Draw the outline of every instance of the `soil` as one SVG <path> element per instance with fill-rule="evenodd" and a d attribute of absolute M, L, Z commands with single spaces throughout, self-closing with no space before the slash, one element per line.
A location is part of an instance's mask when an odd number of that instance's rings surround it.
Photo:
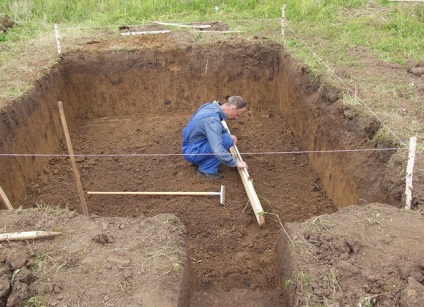
<path fill-rule="evenodd" d="M 320 306 L 424 306 L 424 264 L 422 242 L 424 236 L 423 217 L 421 210 L 407 211 L 386 204 L 374 203 L 338 209 L 325 192 L 324 185 L 305 154 L 257 154 L 262 153 L 301 151 L 303 146 L 281 115 L 264 105 L 252 107 L 244 117 L 228 123 L 231 132 L 238 137 L 238 147 L 248 164 L 252 182 L 264 209 L 266 223 L 262 228 L 258 226 L 237 170 L 222 166 L 219 171 L 226 177 L 218 181 L 196 176 L 196 169 L 179 156 L 182 129 L 193 111 L 206 100 L 191 101 L 191 108 L 181 108 L 174 100 L 164 100 L 146 105 L 143 112 L 114 115 L 115 110 L 72 117 L 70 131 L 77 165 L 84 191 L 149 191 L 168 192 L 177 191 L 217 192 L 225 185 L 225 205 L 220 205 L 218 196 L 102 195 L 85 195 L 90 216 L 81 215 L 80 200 L 69 158 L 65 155 L 52 156 L 26 186 L 26 191 L 14 200 L 21 208 L 13 211 L 0 210 L 1 233 L 39 230 L 62 232 L 54 238 L 3 242 L 0 247 L 0 288 L 1 306 L 125 306 Z M 146 48 L 172 48 L 173 41 L 163 35 L 156 39 L 125 40 L 126 44 Z M 88 44 L 84 50 L 68 54 L 69 62 L 81 66 L 77 59 L 89 62 L 90 57 L 83 52 L 111 48 L 112 43 L 103 41 Z M 79 81 L 82 89 L 93 85 L 82 77 Z M 96 102 L 108 104 L 106 96 Z M 223 100 L 226 93 L 211 99 Z M 61 152 L 66 152 L 66 145 L 61 143 Z M 160 84 L 161 79 L 152 79 L 152 83 Z M 119 85 L 121 80 L 111 80 Z"/>
<path fill-rule="evenodd" d="M 147 156 L 132 157 L 124 156 L 77 157 L 78 168 L 86 191 L 180 191 L 219 192 L 221 184 L 225 186 L 225 206 L 220 206 L 219 197 L 201 196 L 132 196 L 88 195 L 87 202 L 90 212 L 100 216 L 117 217 L 153 217 L 158 214 L 169 213 L 175 214 L 186 227 L 191 266 L 196 277 L 193 281 L 192 290 L 200 294 L 241 289 L 268 291 L 276 289 L 275 244 L 281 234 L 281 226 L 274 215 L 266 215 L 266 227 L 259 228 L 236 169 L 221 167 L 221 173 L 226 177 L 218 182 L 195 175 L 197 170 L 180 156 L 169 156 L 165 154 L 179 152 L 181 131 L 190 115 L 164 115 L 145 117 L 139 116 L 104 118 L 77 123 L 72 131 L 74 150 L 88 154 L 117 152 L 122 153 L 137 151 Z M 326 197 L 319 185 L 319 180 L 310 168 L 305 156 L 281 157 L 252 156 L 249 160 L 250 174 L 267 213 L 277 214 L 285 221 L 295 221 L 314 216 L 320 212 L 333 212 L 337 209 Z M 68 158 L 53 158 L 43 172 L 29 185 L 27 194 L 20 202 L 25 208 L 37 204 L 68 204 L 69 210 L 79 210 L 79 201 Z M 229 122 L 231 132 L 239 137 L 239 150 L 246 148 L 267 148 L 273 151 L 296 147 L 296 143 L 291 133 L 284 126 L 267 133 L 267 127 L 276 126 L 280 116 L 250 112 L 239 122 Z M 267 135 L 275 142 L 269 147 Z M 248 133 L 252 126 L 257 133 Z M 272 173 L 273 181 L 267 180 Z M 196 298 L 194 293 L 192 305 Z"/>
<path fill-rule="evenodd" d="M 291 294 L 290 305 L 309 306 L 422 306 L 424 302 L 424 266 L 422 252 L 423 224 L 423 215 L 417 212 L 407 212 L 379 203 L 374 203 L 363 206 L 351 206 L 329 215 L 321 215 L 301 223 L 290 223 L 286 225 L 290 236 L 282 236 L 279 243 L 280 267 L 281 271 L 295 272 L 294 276 L 282 274 L 288 279 L 283 280 L 287 288 L 292 288 Z"/>

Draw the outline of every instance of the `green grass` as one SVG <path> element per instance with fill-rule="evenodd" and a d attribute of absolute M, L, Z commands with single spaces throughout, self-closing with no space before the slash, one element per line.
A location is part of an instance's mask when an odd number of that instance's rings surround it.
<path fill-rule="evenodd" d="M 119 25 L 140 25 L 156 21 L 185 23 L 210 20 L 226 22 L 232 30 L 243 31 L 245 37 L 265 37 L 281 42 L 281 12 L 283 4 L 286 4 L 286 23 L 284 45 L 287 50 L 310 67 L 313 77 L 323 76 L 325 81 L 341 85 L 340 79 L 334 73 L 345 68 L 365 69 L 359 61 L 358 56 L 349 52 L 358 48 L 367 49 L 367 54 L 381 60 L 402 65 L 409 61 L 417 62 L 423 60 L 424 40 L 424 2 L 390 2 L 386 0 L 221 0 L 214 1 L 198 0 L 72 0 L 65 1 L 50 0 L 0 0 L 0 20 L 7 14 L 16 24 L 5 33 L 0 32 L 0 83 L 2 87 L 0 99 L 9 100 L 24 94 L 33 85 L 27 81 L 38 77 L 41 71 L 50 67 L 57 61 L 53 24 L 60 23 L 62 47 L 77 46 L 73 43 L 79 38 L 87 40 L 101 36 L 100 29 L 118 34 L 117 30 Z M 353 88 L 360 86 L 363 93 L 373 94 L 380 98 L 373 102 L 373 108 L 385 121 L 402 120 L 400 116 L 393 116 L 399 106 L 395 100 L 398 93 L 409 96 L 408 88 L 391 90 L 387 88 L 387 82 L 354 80 L 355 84 L 348 84 Z M 420 118 L 424 112 L 417 95 L 409 97 L 412 105 L 416 106 L 414 115 Z M 405 127 L 405 135 L 415 130 L 419 135 L 424 129 L 423 125 L 415 125 L 419 128 Z M 38 46 L 41 51 L 37 54 L 25 49 L 27 45 Z M 199 35 L 198 41 L 206 39 Z M 36 62 L 39 68 L 33 68 Z M 345 81 L 350 82 L 348 75 Z"/>
<path fill-rule="evenodd" d="M 375 51 L 379 57 L 388 61 L 404 62 L 410 58 L 419 59 L 424 48 L 424 26 L 424 4 L 416 4 L 392 2 L 385 0 L 332 0 L 278 0 L 274 1 L 260 0 L 225 0 L 217 1 L 195 0 L 72 0 L 65 1 L 48 0 L 0 0 L 0 12 L 11 17 L 17 26 L 11 29 L 7 34 L 0 34 L 0 42 L 13 42 L 36 36 L 46 31 L 50 31 L 54 23 L 59 23 L 64 25 L 99 26 L 126 24 L 140 24 L 155 20 L 187 22 L 191 21 L 220 20 L 228 22 L 232 20 L 280 18 L 282 5 L 286 3 L 286 16 L 289 27 L 299 34 L 321 41 L 331 41 L 335 54 L 351 45 L 365 46 Z"/>

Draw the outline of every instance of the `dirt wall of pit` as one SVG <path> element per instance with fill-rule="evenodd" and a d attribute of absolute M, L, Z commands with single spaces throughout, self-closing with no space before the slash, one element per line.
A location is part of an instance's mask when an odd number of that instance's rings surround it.
<path fill-rule="evenodd" d="M 339 102 L 340 91 L 322 85 L 310 75 L 307 68 L 286 52 L 279 44 L 238 40 L 233 41 L 208 44 L 170 44 L 139 48 L 134 43 L 132 49 L 112 50 L 92 43 L 84 49 L 63 55 L 60 62 L 49 74 L 38 81 L 30 92 L 0 113 L 0 153 L 66 153 L 63 134 L 57 109 L 57 100 L 63 101 L 68 123 L 71 127 L 74 119 L 87 119 L 134 114 L 159 116 L 164 113 L 181 112 L 190 113 L 204 101 L 223 100 L 226 95 L 243 95 L 252 110 L 264 109 L 282 114 L 295 135 L 301 150 L 315 151 L 369 147 L 369 141 L 378 130 L 379 126 L 377 122 L 363 115 L 345 116 L 343 105 Z M 362 153 L 353 155 L 310 153 L 309 161 L 319 175 L 328 196 L 339 207 L 355 204 L 361 199 L 368 201 L 388 201 L 388 184 L 385 180 L 385 166 L 391 154 Z M 16 201 L 25 190 L 27 182 L 49 161 L 48 157 L 2 157 L 0 161 L 2 172 L 0 183 L 12 202 Z"/>
<path fill-rule="evenodd" d="M 279 73 L 280 81 L 284 86 L 280 87 L 279 110 L 291 128 L 302 150 L 309 151 L 308 157 L 310 163 L 320 176 L 327 194 L 339 208 L 354 204 L 380 201 L 395 205 L 400 201 L 399 194 L 389 190 L 389 184 L 387 164 L 391 158 L 392 152 L 356 152 L 342 153 L 338 151 L 384 146 L 384 144 L 373 144 L 372 139 L 382 126 L 376 119 L 344 105 L 341 99 L 342 92 L 334 87 L 327 86 L 312 76 L 307 68 L 294 59 L 291 55 L 281 53 L 281 64 Z M 322 153 L 318 151 L 336 151 L 331 153 Z"/>
<path fill-rule="evenodd" d="M 64 86 L 62 69 L 58 67 L 51 70 L 49 74 L 36 81 L 33 88 L 20 98 L 0 110 L 0 154 L 7 154 L 0 157 L 0 184 L 12 204 L 24 193 L 27 185 L 31 178 L 47 164 L 50 158 L 42 155 L 57 152 L 63 139 L 63 135 L 60 120 L 58 116 L 57 101 L 61 99 L 61 94 Z"/>

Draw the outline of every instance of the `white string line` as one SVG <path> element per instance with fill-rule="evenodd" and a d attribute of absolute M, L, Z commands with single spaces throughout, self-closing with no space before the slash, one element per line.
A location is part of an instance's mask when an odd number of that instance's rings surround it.
<path fill-rule="evenodd" d="M 355 98 L 357 98 L 363 106 L 365 106 L 368 111 L 379 120 L 388 131 L 404 146 L 406 146 L 406 144 L 388 127 L 371 108 L 366 105 L 356 94 L 335 72 L 330 66 L 326 63 L 308 46 L 292 28 L 286 23 L 286 25 L 301 42 L 302 44 L 306 46 L 306 47 L 318 60 L 322 62 L 341 83 L 345 86 L 347 90 L 353 94 Z"/>
<path fill-rule="evenodd" d="M 366 148 L 364 149 L 358 149 L 336 150 L 328 150 L 306 151 L 276 151 L 254 152 L 245 152 L 239 153 L 245 155 L 274 155 L 297 154 L 322 153 L 339 153 L 362 152 L 376 152 L 387 151 L 406 150 L 409 148 Z M 186 155 L 195 156 L 219 155 L 223 155 L 227 153 L 220 154 L 208 153 L 195 154 L 169 153 L 148 153 L 144 154 L 138 153 L 132 154 L 75 154 L 71 156 L 76 157 L 130 157 L 171 156 L 182 156 Z M 2 153 L 0 157 L 68 157 L 72 155 L 66 154 L 33 154 L 29 153 L 15 154 L 6 154 Z"/>

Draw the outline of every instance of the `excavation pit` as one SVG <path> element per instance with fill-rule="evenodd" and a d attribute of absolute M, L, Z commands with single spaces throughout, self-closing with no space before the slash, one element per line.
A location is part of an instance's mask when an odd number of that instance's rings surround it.
<path fill-rule="evenodd" d="M 57 106 L 58 100 L 63 102 L 84 191 L 219 191 L 221 183 L 226 187 L 226 205 L 221 207 L 215 197 L 175 196 L 86 196 L 89 213 L 106 217 L 150 217 L 165 213 L 175 214 L 185 226 L 193 276 L 192 281 L 192 300 L 200 300 L 204 293 L 232 291 L 261 291 L 274 299 L 275 304 L 279 299 L 275 245 L 282 233 L 282 222 L 302 221 L 314 216 L 334 212 L 340 208 L 366 201 L 399 202 L 399 195 L 385 183 L 385 165 L 392 153 L 357 152 L 321 153 L 327 150 L 339 149 L 366 148 L 380 126 L 376 121 L 361 115 L 348 116 L 339 100 L 341 96 L 339 90 L 323 86 L 309 75 L 308 69 L 300 64 L 277 43 L 239 40 L 213 42 L 207 45 L 185 40 L 175 40 L 172 36 L 158 35 L 153 37 L 134 37 L 121 41 L 118 48 L 111 42 L 88 44 L 83 49 L 63 54 L 59 64 L 41 79 L 30 93 L 12 104 L 1 116 L 1 152 L 24 155 L 1 156 L 0 164 L 9 177 L 2 178 L 1 185 L 13 204 L 29 208 L 39 204 L 57 205 L 80 211 L 80 203 L 65 144 Z M 204 102 L 223 99 L 228 95 L 242 95 L 250 107 L 246 116 L 228 123 L 232 133 L 239 138 L 238 149 L 250 167 L 249 171 L 265 213 L 265 227 L 258 227 L 237 170 L 221 166 L 223 180 L 216 182 L 196 176 L 196 170 L 180 156 L 181 131 L 194 110 Z"/>

